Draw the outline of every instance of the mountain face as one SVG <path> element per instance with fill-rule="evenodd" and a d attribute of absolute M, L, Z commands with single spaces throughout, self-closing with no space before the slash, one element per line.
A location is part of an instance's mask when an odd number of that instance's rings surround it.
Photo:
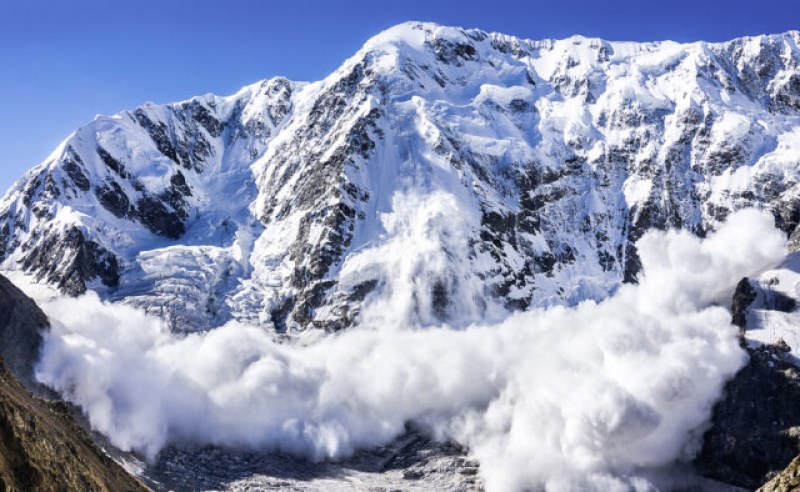
<path fill-rule="evenodd" d="M 150 490 L 118 465 L 94 444 L 87 432 L 75 421 L 67 405 L 62 402 L 49 402 L 33 397 L 14 377 L 11 371 L 0 357 L 0 443 L 0 487 L 7 491 L 57 490 L 144 491 Z"/>
<path fill-rule="evenodd" d="M 732 298 L 731 307 L 733 322 L 740 327 L 740 345 L 748 351 L 749 362 L 728 382 L 720 399 L 714 406 L 709 427 L 704 434 L 703 445 L 694 462 L 704 475 L 753 491 L 768 480 L 763 490 L 795 490 L 791 485 L 797 477 L 797 460 L 792 463 L 800 448 L 800 435 L 797 431 L 800 421 L 797 402 L 800 397 L 800 360 L 797 355 L 800 342 L 798 327 L 800 318 L 800 251 L 787 256 L 781 264 L 753 278 L 743 278 L 739 283 Z M 776 476 L 785 467 L 786 471 Z"/>
<path fill-rule="evenodd" d="M 54 395 L 33 379 L 33 365 L 38 358 L 44 333 L 49 327 L 49 322 L 36 303 L 4 277 L 0 275 L 0 489 L 7 491 L 86 490 L 109 491 L 144 491 L 149 490 L 135 478 L 131 476 L 92 441 L 90 436 L 75 419 L 68 405 L 61 401 L 48 401 L 35 397 L 31 392 L 49 397 Z"/>
<path fill-rule="evenodd" d="M 36 382 L 34 375 L 34 364 L 39 358 L 41 348 L 43 344 L 43 334 L 49 327 L 49 322 L 46 316 L 37 305 L 5 277 L 0 276 L 0 357 L 7 368 L 24 387 L 40 396 L 44 396 L 48 394 L 43 386 Z"/>
<path fill-rule="evenodd" d="M 498 306 L 510 309 L 575 303 L 588 298 L 603 298 L 623 282 L 635 281 L 640 267 L 633 244 L 648 228 L 684 228 L 703 236 L 734 210 L 754 206 L 771 210 L 781 228 L 792 235 L 800 219 L 800 33 L 743 38 L 723 43 L 622 43 L 583 38 L 532 41 L 499 34 L 407 22 L 378 35 L 326 79 L 310 84 L 277 78 L 254 84 L 227 98 L 209 95 L 170 105 L 148 104 L 110 117 L 100 116 L 71 135 L 41 164 L 21 178 L 0 203 L 0 260 L 4 269 L 25 271 L 73 296 L 90 289 L 169 319 L 176 330 L 206 330 L 233 318 L 283 332 L 317 328 L 335 330 L 351 325 L 365 299 L 399 288 L 390 277 L 405 274 L 415 303 L 407 311 L 416 323 L 468 324 Z"/>

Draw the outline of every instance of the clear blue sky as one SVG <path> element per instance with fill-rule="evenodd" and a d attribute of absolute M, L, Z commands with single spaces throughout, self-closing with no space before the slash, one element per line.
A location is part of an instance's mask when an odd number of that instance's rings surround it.
<path fill-rule="evenodd" d="M 297 80 L 318 80 L 334 69 L 370 37 L 388 27 L 407 20 L 429 20 L 444 24 L 500 31 L 528 38 L 564 37 L 579 34 L 615 40 L 723 40 L 742 35 L 779 32 L 800 28 L 800 0 L 482 0 L 371 0 L 217 0 L 0 0 L 0 189 L 5 190 L 20 174 L 40 161 L 75 128 L 99 113 L 112 114 L 146 101 L 169 102 L 208 92 L 227 94 L 248 83 L 279 74 Z"/>

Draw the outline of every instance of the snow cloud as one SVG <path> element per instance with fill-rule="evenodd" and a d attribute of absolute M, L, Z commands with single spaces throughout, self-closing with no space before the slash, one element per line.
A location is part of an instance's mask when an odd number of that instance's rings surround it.
<path fill-rule="evenodd" d="M 38 368 L 38 378 L 84 409 L 93 427 L 121 448 L 139 450 L 152 457 L 168 442 L 181 441 L 284 451 L 317 459 L 344 457 L 358 448 L 385 444 L 403 432 L 406 422 L 414 422 L 438 437 L 454 439 L 470 447 L 489 490 L 647 489 L 643 472 L 691 456 L 724 383 L 746 360 L 724 305 L 738 279 L 777 263 L 784 256 L 784 239 L 766 213 L 749 210 L 735 213 L 719 231 L 702 240 L 685 232 L 649 232 L 637 243 L 645 272 L 638 286 L 625 285 L 603 303 L 585 302 L 575 307 L 500 315 L 497 306 L 487 305 L 474 280 L 461 266 L 470 232 L 458 218 L 459 203 L 451 196 L 434 194 L 427 198 L 406 197 L 395 201 L 395 212 L 383 218 L 390 240 L 347 261 L 342 270 L 356 277 L 361 265 L 381 262 L 383 293 L 369 300 L 358 327 L 304 346 L 276 343 L 264 329 L 232 323 L 203 334 L 175 335 L 162 323 L 130 307 L 105 303 L 92 293 L 78 299 L 56 299 L 43 307 L 54 322 Z M 428 284 L 442 281 L 456 286 L 455 312 L 465 315 L 458 327 L 436 325 L 436 304 Z M 485 321 L 460 326 L 481 315 Z"/>

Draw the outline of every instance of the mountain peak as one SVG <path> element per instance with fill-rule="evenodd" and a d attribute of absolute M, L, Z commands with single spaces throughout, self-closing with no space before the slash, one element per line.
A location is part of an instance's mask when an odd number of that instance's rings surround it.
<path fill-rule="evenodd" d="M 698 41 L 690 42 L 678 42 L 670 40 L 660 40 L 647 42 L 625 41 L 612 41 L 597 37 L 589 37 L 577 34 L 562 39 L 556 38 L 529 39 L 496 32 L 452 26 L 445 26 L 433 22 L 417 21 L 409 21 L 391 27 L 373 37 L 365 43 L 361 51 L 365 52 L 383 48 L 404 48 L 416 51 L 428 51 L 438 43 L 463 44 L 472 44 L 477 48 L 484 40 L 492 47 L 507 44 L 523 46 L 529 50 L 561 48 L 582 46 L 596 48 L 603 46 L 612 51 L 619 50 L 624 53 L 639 51 L 651 51 L 656 47 L 663 45 L 679 49 L 697 45 L 705 45 L 719 48 L 732 45 L 752 43 L 760 44 L 781 43 L 789 43 L 792 50 L 800 50 L 800 30 L 791 30 L 781 33 L 744 36 L 725 41 L 715 42 Z"/>
<path fill-rule="evenodd" d="M 528 41 L 506 35 L 412 21 L 385 30 L 322 82 L 304 84 L 277 78 L 256 82 L 227 97 L 203 96 L 168 105 L 150 104 L 90 123 L 68 138 L 46 162 L 24 177 L 0 204 L 0 263 L 4 269 L 27 271 L 73 295 L 94 289 L 113 299 L 141 306 L 185 329 L 206 329 L 233 318 L 270 326 L 279 331 L 316 326 L 334 330 L 349 325 L 358 314 L 358 304 L 374 291 L 389 289 L 382 270 L 393 267 L 384 251 L 420 235 L 433 250 L 445 250 L 448 259 L 419 266 L 438 266 L 413 288 L 436 292 L 436 304 L 412 308 L 410 316 L 466 324 L 496 301 L 510 308 L 567 304 L 605 296 L 623 281 L 635 281 L 638 270 L 635 243 L 646 229 L 680 227 L 703 235 L 733 211 L 748 205 L 771 209 L 787 233 L 797 225 L 796 123 L 800 109 L 800 58 L 793 34 L 719 44 L 621 43 L 577 36 L 561 40 Z M 433 213 L 420 224 L 395 215 L 409 213 L 410 203 Z M 468 297 L 485 301 L 469 306 L 454 305 L 461 289 L 473 289 Z M 439 219 L 442 214 L 459 218 L 453 225 Z M 159 276 L 166 264 L 178 274 Z"/>
<path fill-rule="evenodd" d="M 364 48 L 368 50 L 388 45 L 405 45 L 414 49 L 422 49 L 426 41 L 433 39 L 463 40 L 466 36 L 466 32 L 464 28 L 445 26 L 431 22 L 409 21 L 391 27 L 374 36 L 365 43 Z M 472 30 L 476 32 L 483 32 L 479 31 Z"/>

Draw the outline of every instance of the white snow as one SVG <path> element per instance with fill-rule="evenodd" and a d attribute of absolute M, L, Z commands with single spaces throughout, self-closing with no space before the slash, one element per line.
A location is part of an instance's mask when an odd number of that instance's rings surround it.
<path fill-rule="evenodd" d="M 414 281 L 447 266 L 438 241 L 451 241 L 463 249 L 470 228 L 463 222 L 446 223 L 452 197 L 438 196 L 426 201 L 413 196 L 396 205 L 397 214 L 383 218 L 393 238 L 373 252 L 385 261 L 379 266 L 391 286 L 390 295 L 367 303 L 368 312 L 361 327 L 302 346 L 276 343 L 265 330 L 236 323 L 202 334 L 176 336 L 159 320 L 129 307 L 104 303 L 95 295 L 44 303 L 46 311 L 55 322 L 47 339 L 37 377 L 83 408 L 94 428 L 108 435 L 116 446 L 152 454 L 174 439 L 280 451 L 316 458 L 344 458 L 357 448 L 386 444 L 403 432 L 406 422 L 415 421 L 437 436 L 460 440 L 480 462 L 480 472 L 488 490 L 607 490 L 652 489 L 646 473 L 691 455 L 710 410 L 724 383 L 745 361 L 727 311 L 718 306 L 741 275 L 772 265 L 784 255 L 784 239 L 767 213 L 751 211 L 738 212 L 719 231 L 703 241 L 687 232 L 650 232 L 638 243 L 646 272 L 640 285 L 623 287 L 606 302 L 518 313 L 497 324 L 482 324 L 461 330 L 442 325 L 423 330 L 411 298 L 424 295 L 428 304 L 434 299 Z M 461 309 L 476 304 L 468 281 L 458 293 Z M 433 224 L 451 233 L 439 237 Z"/>
<path fill-rule="evenodd" d="M 796 309 L 786 312 L 762 308 L 753 308 L 748 311 L 746 336 L 751 344 L 774 344 L 782 339 L 792 349 L 795 362 L 800 364 L 800 359 L 798 359 L 796 353 L 800 352 L 800 310 Z M 774 269 L 763 272 L 756 279 L 761 287 L 771 291 L 778 292 L 796 301 L 800 301 L 800 253 L 794 253 Z"/>

